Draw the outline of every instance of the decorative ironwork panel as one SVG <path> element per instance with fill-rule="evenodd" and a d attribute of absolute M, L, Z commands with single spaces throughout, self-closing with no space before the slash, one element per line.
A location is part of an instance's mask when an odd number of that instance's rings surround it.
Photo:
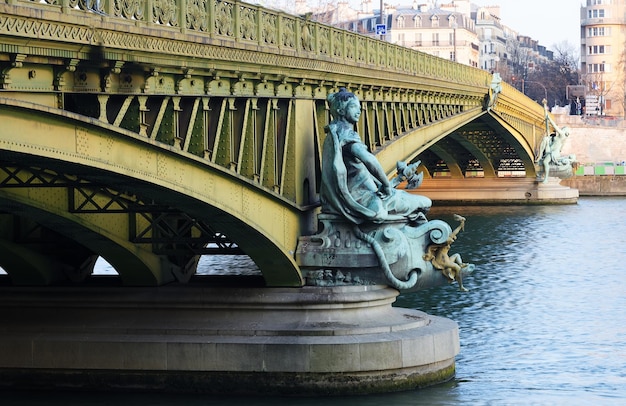
<path fill-rule="evenodd" d="M 208 30 L 208 19 L 207 0 L 188 0 L 187 4 L 186 21 L 186 28 L 190 29 L 204 32 Z"/>
<path fill-rule="evenodd" d="M 274 14 L 264 11 L 262 11 L 260 20 L 261 28 L 261 43 L 268 45 L 278 45 L 278 16 Z"/>
<path fill-rule="evenodd" d="M 344 41 L 343 42 L 344 38 L 343 32 L 342 32 L 338 30 L 332 30 L 331 34 L 332 38 L 333 56 L 335 57 L 342 58 L 344 55 L 343 47 Z"/>
<path fill-rule="evenodd" d="M 354 60 L 356 56 L 356 37 L 353 35 L 346 35 L 344 36 L 346 43 L 346 58 L 352 60 Z"/>
<path fill-rule="evenodd" d="M 235 23 L 234 8 L 234 4 L 229 2 L 219 0 L 215 0 L 214 6 L 215 14 L 214 22 L 215 20 L 214 33 L 217 35 L 232 37 L 234 37 L 235 31 L 234 27 Z"/>
<path fill-rule="evenodd" d="M 296 47 L 296 20 L 294 17 L 282 16 L 280 18 L 282 31 L 281 46 L 288 48 L 295 49 Z"/>
<path fill-rule="evenodd" d="M 259 25 L 257 20 L 258 16 L 258 9 L 250 7 L 244 5 L 240 5 L 239 10 L 239 35 L 241 39 L 252 41 L 256 41 L 258 38 L 258 32 L 257 30 Z"/>
<path fill-rule="evenodd" d="M 153 22 L 161 24 L 168 26 L 178 26 L 178 22 L 176 0 L 154 0 L 153 7 Z"/>
<path fill-rule="evenodd" d="M 121 17 L 127 19 L 133 19 L 141 21 L 144 21 L 144 13 L 143 2 L 140 0 L 114 0 L 114 5 L 113 9 L 115 17 Z"/>
<path fill-rule="evenodd" d="M 309 52 L 314 51 L 315 48 L 314 25 L 306 20 L 301 26 L 301 47 L 303 51 Z"/>
<path fill-rule="evenodd" d="M 318 50 L 319 54 L 324 55 L 330 55 L 330 28 L 326 27 L 320 27 L 318 30 L 319 39 L 318 40 Z"/>

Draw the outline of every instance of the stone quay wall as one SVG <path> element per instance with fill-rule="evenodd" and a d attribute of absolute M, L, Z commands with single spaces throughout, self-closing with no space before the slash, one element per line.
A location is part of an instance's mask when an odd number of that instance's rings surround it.
<path fill-rule="evenodd" d="M 575 176 L 561 181 L 562 185 L 578 189 L 581 196 L 626 196 L 626 121 L 622 119 L 616 119 L 600 117 L 592 117 L 574 116 L 555 114 L 555 120 L 561 128 L 568 126 L 571 130 L 570 135 L 562 150 L 562 154 L 575 154 L 579 165 Z"/>

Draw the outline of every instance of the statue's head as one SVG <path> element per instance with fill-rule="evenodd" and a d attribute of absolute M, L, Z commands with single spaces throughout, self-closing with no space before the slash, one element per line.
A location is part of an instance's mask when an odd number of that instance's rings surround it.
<path fill-rule="evenodd" d="M 357 96 L 353 93 L 348 91 L 344 88 L 340 88 L 338 92 L 329 94 L 327 98 L 328 102 L 329 102 L 331 114 L 335 117 L 344 116 L 345 114 L 345 109 L 347 105 L 350 101 L 354 100 L 358 101 Z"/>
<path fill-rule="evenodd" d="M 569 127 L 566 126 L 561 129 L 561 130 L 563 134 L 567 137 L 570 135 L 571 131 Z"/>

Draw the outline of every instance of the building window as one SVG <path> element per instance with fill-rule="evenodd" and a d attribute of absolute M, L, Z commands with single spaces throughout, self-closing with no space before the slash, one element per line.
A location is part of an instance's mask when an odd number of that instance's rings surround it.
<path fill-rule="evenodd" d="M 421 16 L 415 16 L 414 19 L 414 26 L 417 28 L 422 27 L 422 21 Z"/>
<path fill-rule="evenodd" d="M 431 26 L 434 27 L 439 27 L 439 20 L 437 16 L 433 16 L 431 19 Z"/>
<path fill-rule="evenodd" d="M 604 18 L 605 16 L 605 10 L 603 9 L 591 9 L 593 10 L 588 10 L 588 18 Z"/>
<path fill-rule="evenodd" d="M 399 28 L 403 28 L 405 27 L 405 23 L 404 18 L 403 16 L 399 16 L 397 19 L 397 27 Z"/>
<path fill-rule="evenodd" d="M 610 45 L 604 46 L 606 45 L 595 45 L 593 46 L 588 46 L 588 55 L 603 54 L 609 54 L 611 49 Z"/>
<path fill-rule="evenodd" d="M 455 54 L 454 52 L 450 52 L 450 61 L 456 61 Z"/>
<path fill-rule="evenodd" d="M 370 20 L 370 28 L 371 26 L 373 31 L 378 21 L 377 18 L 373 18 L 371 19 Z"/>
<path fill-rule="evenodd" d="M 611 34 L 611 27 L 591 27 L 589 28 L 588 29 L 588 37 L 605 36 L 610 36 Z"/>
<path fill-rule="evenodd" d="M 415 33 L 415 45 L 419 47 L 422 46 L 422 34 L 420 33 Z"/>
<path fill-rule="evenodd" d="M 599 64 L 591 64 L 587 65 L 587 69 L 588 73 L 598 73 L 611 72 L 611 65 L 604 62 L 603 62 Z"/>
<path fill-rule="evenodd" d="M 448 17 L 448 26 L 454 28 L 456 28 L 456 17 L 451 15 L 451 16 Z"/>
<path fill-rule="evenodd" d="M 612 84 L 611 82 L 599 81 L 593 81 L 588 83 L 588 90 L 593 93 L 598 92 L 596 91 L 604 92 L 610 89 Z"/>
<path fill-rule="evenodd" d="M 437 33 L 433 33 L 432 36 L 432 45 L 435 46 L 439 46 L 439 34 Z"/>

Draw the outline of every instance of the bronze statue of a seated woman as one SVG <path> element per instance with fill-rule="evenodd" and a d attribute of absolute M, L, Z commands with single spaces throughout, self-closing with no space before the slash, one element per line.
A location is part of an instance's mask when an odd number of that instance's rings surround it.
<path fill-rule="evenodd" d="M 354 124 L 358 122 L 361 112 L 360 102 L 354 94 L 342 88 L 339 92 L 329 95 L 328 98 L 333 119 L 327 127 L 327 136 L 323 144 L 321 199 L 323 213 L 342 215 L 350 221 L 357 224 L 370 221 L 380 223 L 389 219 L 403 217 L 412 222 L 423 220 L 432 203 L 429 198 L 394 189 L 377 159 L 367 148 L 354 129 Z"/>

